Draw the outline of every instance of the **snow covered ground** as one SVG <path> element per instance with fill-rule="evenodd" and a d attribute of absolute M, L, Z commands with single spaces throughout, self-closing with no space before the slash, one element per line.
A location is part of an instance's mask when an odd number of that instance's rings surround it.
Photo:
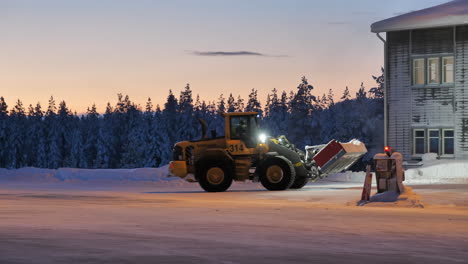
<path fill-rule="evenodd" d="M 464 263 L 468 257 L 468 184 L 445 184 L 439 183 L 430 185 L 421 181 L 417 184 L 408 184 L 408 191 L 395 202 L 377 202 L 357 207 L 362 188 L 362 173 L 349 173 L 331 176 L 328 180 L 311 183 L 301 190 L 276 192 L 265 191 L 259 183 L 235 183 L 229 191 L 224 193 L 204 193 L 198 185 L 173 178 L 166 178 L 167 168 L 126 170 L 82 170 L 70 169 L 48 170 L 26 168 L 17 170 L 0 170 L 0 263 L 314 263 Z M 422 175 L 432 175 L 441 182 L 448 178 L 441 168 L 446 165 L 433 162 L 431 166 L 421 166 Z M 415 178 L 422 176 L 415 168 Z"/>

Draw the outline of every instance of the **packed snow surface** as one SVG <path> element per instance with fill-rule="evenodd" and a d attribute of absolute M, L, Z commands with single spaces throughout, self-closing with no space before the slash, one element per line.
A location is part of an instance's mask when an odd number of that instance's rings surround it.
<path fill-rule="evenodd" d="M 225 193 L 206 193 L 196 183 L 188 183 L 180 179 L 167 177 L 167 167 L 157 169 L 146 168 L 116 170 L 46 169 L 26 168 L 15 170 L 0 169 L 0 263 L 257 263 L 432 263 L 462 263 L 468 259 L 468 209 L 468 184 L 441 184 L 412 186 L 399 196 L 389 193 L 372 196 L 373 201 L 362 207 L 356 205 L 362 191 L 363 173 L 348 173 L 333 175 L 328 179 L 309 184 L 302 189 L 274 192 L 267 191 L 258 183 L 236 183 Z M 433 173 L 447 177 L 433 168 L 445 166 L 455 175 L 463 176 L 458 169 L 465 168 L 466 162 L 444 162 L 437 160 L 417 170 L 424 170 L 423 175 Z"/>
<path fill-rule="evenodd" d="M 456 0 L 444 4 L 413 12 L 408 13 L 398 16 L 377 22 L 371 25 L 371 31 L 375 33 L 380 32 L 397 31 L 402 30 L 426 28 L 430 28 L 447 26 L 468 24 L 468 0 Z"/>

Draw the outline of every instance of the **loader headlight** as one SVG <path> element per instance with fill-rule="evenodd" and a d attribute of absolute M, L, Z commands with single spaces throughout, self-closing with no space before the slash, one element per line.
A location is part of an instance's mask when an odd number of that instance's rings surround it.
<path fill-rule="evenodd" d="M 262 134 L 259 135 L 259 139 L 262 144 L 266 143 L 267 137 L 267 135 L 262 133 Z"/>

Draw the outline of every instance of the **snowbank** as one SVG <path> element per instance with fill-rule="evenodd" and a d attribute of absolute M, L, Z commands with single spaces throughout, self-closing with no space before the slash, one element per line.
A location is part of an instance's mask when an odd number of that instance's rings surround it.
<path fill-rule="evenodd" d="M 468 161 L 462 160 L 437 160 L 431 154 L 424 157 L 423 166 L 416 168 L 412 168 L 405 171 L 405 180 L 404 184 L 457 184 L 468 183 Z M 354 172 L 346 171 L 346 172 L 334 174 L 322 180 L 323 181 L 357 183 L 364 183 L 365 172 Z M 375 178 L 373 180 L 375 183 Z"/>
<path fill-rule="evenodd" d="M 82 169 L 70 168 L 48 169 L 44 169 L 28 167 L 24 168 L 10 170 L 8 169 L 0 169 L 0 181 L 36 181 L 49 182 L 72 181 L 127 181 L 150 182 L 175 181 L 180 179 L 173 177 L 168 177 L 168 166 L 164 166 L 159 168 L 148 168 L 126 169 Z"/>
<path fill-rule="evenodd" d="M 406 184 L 414 184 L 457 183 L 468 183 L 468 161 L 456 160 L 425 160 L 424 165 L 418 168 L 413 168 L 405 171 Z"/>
<path fill-rule="evenodd" d="M 46 169 L 33 168 L 29 167 L 17 169 L 0 169 L 0 181 L 49 182 L 98 181 L 105 181 L 123 182 L 127 181 L 138 182 L 156 182 L 187 183 L 176 177 L 168 177 L 168 166 L 164 166 L 159 168 L 116 169 L 78 169 L 74 168 Z M 406 179 L 404 184 L 437 184 L 468 183 L 468 161 L 456 160 L 435 160 L 428 156 L 421 167 L 406 170 L 405 175 Z M 364 182 L 365 172 L 354 172 L 349 171 L 335 174 L 321 180 L 318 182 L 341 182 L 361 184 Z"/>
<path fill-rule="evenodd" d="M 363 183 L 364 181 L 365 176 L 365 172 L 359 172 L 345 171 L 345 172 L 333 174 L 321 180 L 322 181 L 340 182 L 359 183 Z"/>

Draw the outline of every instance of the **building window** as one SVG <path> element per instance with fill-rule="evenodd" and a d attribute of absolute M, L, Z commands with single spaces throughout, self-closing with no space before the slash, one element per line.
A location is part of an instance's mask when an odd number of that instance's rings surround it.
<path fill-rule="evenodd" d="M 427 63 L 428 72 L 427 73 L 428 80 L 427 81 L 428 84 L 438 84 L 440 83 L 439 68 L 439 58 L 428 58 Z"/>
<path fill-rule="evenodd" d="M 453 155 L 454 153 L 454 130 L 450 129 L 444 129 L 443 132 L 443 155 Z"/>
<path fill-rule="evenodd" d="M 454 84 L 454 57 L 452 56 L 436 57 L 432 57 L 420 58 L 415 58 L 412 63 L 413 69 L 413 85 L 420 86 L 428 85 L 449 84 Z"/>
<path fill-rule="evenodd" d="M 424 154 L 425 152 L 425 144 L 426 140 L 425 135 L 425 130 L 423 129 L 418 129 L 414 130 L 414 154 Z"/>
<path fill-rule="evenodd" d="M 444 84 L 450 83 L 454 83 L 454 57 L 443 57 L 442 60 L 442 80 Z"/>
<path fill-rule="evenodd" d="M 454 155 L 454 146 L 455 142 L 454 131 L 453 129 L 413 129 L 413 155 L 420 155 L 426 153 L 435 153 L 440 156 L 444 156 L 449 157 Z"/>
<path fill-rule="evenodd" d="M 434 153 L 439 154 L 440 136 L 440 131 L 437 129 L 429 129 L 428 132 L 429 136 L 428 141 L 428 152 L 430 153 Z"/>
<path fill-rule="evenodd" d="M 413 62 L 413 84 L 416 85 L 424 85 L 425 83 L 425 76 L 424 78 L 425 72 L 425 64 L 424 59 L 414 59 Z"/>

